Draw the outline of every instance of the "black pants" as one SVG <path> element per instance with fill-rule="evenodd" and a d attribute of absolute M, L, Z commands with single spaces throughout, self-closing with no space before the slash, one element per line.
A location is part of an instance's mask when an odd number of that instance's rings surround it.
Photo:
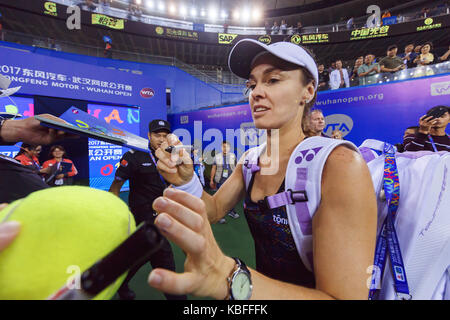
<path fill-rule="evenodd" d="M 175 271 L 175 263 L 173 254 L 171 246 L 169 242 L 166 238 L 163 238 L 163 242 L 161 247 L 159 250 L 149 257 L 148 261 L 151 265 L 153 269 L 158 268 L 163 268 L 168 270 Z M 144 221 L 149 221 L 152 223 L 154 223 L 155 216 L 153 215 L 153 211 L 150 206 L 145 206 L 140 208 L 132 208 L 131 210 L 135 218 L 137 226 Z M 147 261 L 143 261 L 141 264 L 137 265 L 130 270 L 119 291 L 122 289 L 126 289 L 130 280 L 132 279 L 139 269 L 147 263 Z M 164 294 L 167 300 L 187 300 L 187 295 L 178 295 Z"/>

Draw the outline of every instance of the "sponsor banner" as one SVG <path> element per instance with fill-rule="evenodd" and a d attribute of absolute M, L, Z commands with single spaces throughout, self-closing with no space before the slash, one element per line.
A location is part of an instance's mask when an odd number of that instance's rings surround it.
<path fill-rule="evenodd" d="M 366 139 L 376 139 L 394 144 L 402 142 L 403 134 L 406 128 L 418 124 L 419 118 L 425 114 L 427 110 L 436 105 L 448 105 L 450 93 L 450 75 L 432 77 L 370 86 L 320 92 L 319 91 L 315 108 L 322 110 L 326 120 L 324 132 L 327 136 L 331 136 L 332 131 L 338 129 L 342 132 L 345 139 L 353 142 L 358 146 Z M 181 129 L 188 130 L 191 139 L 185 143 L 196 143 L 203 146 L 204 152 L 221 146 L 215 146 L 214 141 L 221 138 L 216 136 L 220 132 L 224 138 L 233 143 L 236 154 L 240 156 L 245 149 L 258 143 L 263 133 L 254 127 L 248 104 L 229 107 L 204 110 L 168 116 L 174 130 Z M 235 132 L 234 139 L 230 132 Z M 239 133 L 239 129 L 243 130 Z"/>
<path fill-rule="evenodd" d="M 421 32 L 419 31 L 424 31 L 442 28 L 443 24 L 441 22 L 437 21 L 436 21 L 432 18 L 428 18 L 424 20 L 422 25 L 418 26 L 416 29 L 416 31 Z"/>
<path fill-rule="evenodd" d="M 336 43 L 369 39 L 380 38 L 446 28 L 450 27 L 450 20 L 446 14 L 441 16 L 401 23 L 391 24 L 373 28 L 364 28 L 353 30 L 345 30 L 334 32 L 323 32 L 307 34 L 297 35 L 291 35 L 288 41 L 299 44 L 318 45 L 326 43 Z M 123 19 L 114 18 L 109 16 L 93 13 L 85 11 L 81 11 L 81 18 L 82 24 L 92 25 L 92 24 L 125 31 L 143 36 L 162 37 L 180 40 L 195 41 L 217 45 L 220 33 L 203 32 L 200 25 L 195 25 L 193 30 L 187 30 L 162 26 L 151 25 L 136 21 L 129 21 L 125 24 Z M 23 0 L 16 0 L 12 2 L 9 0 L 0 0 L 0 4 L 4 4 L 8 6 L 35 12 L 40 14 L 45 13 L 59 19 L 67 19 L 66 6 L 54 3 L 50 1 L 37 0 L 33 1 Z M 238 35 L 232 41 L 218 42 L 223 45 L 232 45 L 241 39 L 246 38 L 251 38 L 262 42 L 268 44 L 285 40 L 286 35 Z"/>
<path fill-rule="evenodd" d="M 168 27 L 156 26 L 155 29 L 156 35 L 166 37 L 173 38 L 181 40 L 185 40 L 198 41 L 199 39 L 199 32 L 173 28 Z"/>
<path fill-rule="evenodd" d="M 140 91 L 140 95 L 141 97 L 146 99 L 151 98 L 155 95 L 155 91 L 151 88 L 144 88 Z"/>
<path fill-rule="evenodd" d="M 272 43 L 272 37 L 269 35 L 263 35 L 258 38 L 258 42 L 259 41 L 267 45 L 268 45 Z"/>
<path fill-rule="evenodd" d="M 218 43 L 221 44 L 231 44 L 236 37 L 238 36 L 237 34 L 219 33 L 218 36 Z"/>
<path fill-rule="evenodd" d="M 51 57 L 2 47 L 0 51 L 1 60 L 0 65 L 0 73 L 12 81 L 11 87 L 20 86 L 19 94 L 27 94 L 80 99 L 118 104 L 144 106 L 143 104 L 157 104 L 156 99 L 148 99 L 160 92 L 164 92 L 165 84 L 163 80 L 136 75 L 129 73 Z M 164 101 L 164 95 L 160 95 Z M 161 104 L 161 108 L 166 107 Z"/>
<path fill-rule="evenodd" d="M 446 16 L 440 16 L 398 24 L 384 25 L 380 27 L 366 28 L 362 28 L 349 31 L 348 30 L 336 32 L 322 33 L 304 34 L 300 35 L 296 34 L 291 36 L 289 40 L 293 43 L 300 44 L 306 44 L 311 45 L 329 43 L 335 43 L 353 41 L 370 39 L 383 38 L 400 35 L 439 29 L 450 27 L 450 19 Z M 275 36 L 274 35 L 274 41 L 284 41 Z"/>
<path fill-rule="evenodd" d="M 380 26 L 382 27 L 377 27 L 365 28 L 357 29 L 352 31 L 350 39 L 351 41 L 356 40 L 372 39 L 375 38 L 385 37 L 389 35 L 389 30 L 392 26 Z"/>
<path fill-rule="evenodd" d="M 291 42 L 299 45 L 300 44 L 312 44 L 329 43 L 329 41 L 330 37 L 328 33 L 318 33 L 320 34 L 315 34 L 293 35 L 290 40 Z"/>
<path fill-rule="evenodd" d="M 106 27 L 119 30 L 123 30 L 124 28 L 124 20 L 122 19 L 111 17 L 101 14 L 92 14 L 92 24 L 96 25 L 100 25 Z"/>
<path fill-rule="evenodd" d="M 58 15 L 58 13 L 56 3 L 50 1 L 46 1 L 44 4 L 44 14 L 51 15 L 57 17 Z"/>

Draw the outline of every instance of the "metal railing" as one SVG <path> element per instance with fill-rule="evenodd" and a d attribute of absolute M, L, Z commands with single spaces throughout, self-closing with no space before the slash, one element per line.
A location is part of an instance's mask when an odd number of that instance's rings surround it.
<path fill-rule="evenodd" d="M 229 85 L 237 85 L 240 89 L 246 81 L 237 77 L 228 71 L 222 71 L 220 76 L 216 71 L 200 70 L 173 57 L 160 56 L 141 53 L 117 50 L 112 50 L 112 58 L 120 60 L 133 61 L 143 63 L 156 64 L 174 66 L 192 75 L 202 81 L 222 89 L 219 91 L 227 91 Z M 25 34 L 13 31 L 4 30 L 4 41 L 16 43 L 47 49 L 98 57 L 105 57 L 104 52 L 104 48 L 58 40 L 56 41 L 50 38 L 40 37 L 33 35 Z"/>

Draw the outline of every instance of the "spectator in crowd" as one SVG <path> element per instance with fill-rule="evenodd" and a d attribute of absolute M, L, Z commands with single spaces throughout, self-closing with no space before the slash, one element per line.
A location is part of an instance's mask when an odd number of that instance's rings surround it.
<path fill-rule="evenodd" d="M 419 129 L 419 127 L 417 126 L 409 126 L 404 132 L 403 139 L 402 143 L 399 143 L 394 146 L 396 147 L 398 152 L 402 152 L 406 151 L 405 148 L 405 138 L 410 135 L 416 135 Z"/>
<path fill-rule="evenodd" d="M 272 31 L 269 21 L 265 21 L 265 31 L 267 35 L 271 34 L 271 29 Z"/>
<path fill-rule="evenodd" d="M 373 84 L 377 82 L 376 75 L 380 72 L 380 68 L 378 64 L 374 63 L 374 55 L 372 54 L 367 54 L 364 60 L 364 64 L 362 65 L 358 68 L 359 82 L 360 85 L 366 85 Z"/>
<path fill-rule="evenodd" d="M 283 20 L 285 19 L 281 20 L 281 23 L 280 28 L 281 34 L 286 35 L 287 33 L 287 24 L 285 20 Z"/>
<path fill-rule="evenodd" d="M 385 10 L 381 18 L 383 19 L 386 18 L 391 17 L 391 14 L 389 10 Z"/>
<path fill-rule="evenodd" d="M 271 31 L 273 31 L 270 33 L 275 34 L 279 34 L 280 28 L 277 21 L 274 21 Z"/>
<path fill-rule="evenodd" d="M 331 72 L 330 79 L 330 86 L 332 90 L 335 90 L 341 88 L 348 87 L 350 86 L 348 73 L 346 69 L 342 68 L 342 60 L 337 60 L 336 63 L 336 68 L 335 70 Z"/>
<path fill-rule="evenodd" d="M 203 159 L 199 153 L 199 148 L 197 147 L 193 149 L 192 154 L 193 161 L 194 167 L 194 171 L 197 175 L 203 187 L 205 187 L 205 183 L 204 174 L 205 167 L 203 163 Z"/>
<path fill-rule="evenodd" d="M 350 17 L 347 22 L 346 25 L 348 30 L 349 30 L 353 29 L 354 25 L 354 18 L 352 17 Z"/>
<path fill-rule="evenodd" d="M 228 33 L 228 29 L 229 27 L 228 23 L 225 22 L 223 25 L 223 31 L 224 33 Z"/>
<path fill-rule="evenodd" d="M 420 18 L 424 19 L 425 18 L 429 17 L 430 15 L 430 8 L 426 7 L 424 7 L 421 12 L 420 14 Z"/>
<path fill-rule="evenodd" d="M 110 4 L 111 6 L 112 0 L 99 0 L 99 12 L 107 14 L 109 14 Z"/>
<path fill-rule="evenodd" d="M 387 50 L 387 56 L 381 59 L 379 63 L 381 70 L 381 72 L 385 72 L 394 73 L 405 68 L 405 66 L 402 59 L 401 58 L 397 56 L 398 47 L 394 44 L 395 45 L 390 45 Z"/>
<path fill-rule="evenodd" d="M 309 131 L 307 134 L 308 138 L 310 136 L 324 136 L 323 131 L 326 125 L 324 116 L 322 110 L 318 109 L 315 109 L 311 110 L 308 116 L 308 127 Z"/>
<path fill-rule="evenodd" d="M 18 161 L 23 165 L 28 167 L 35 171 L 42 173 L 46 173 L 49 171 L 46 169 L 41 169 L 40 163 L 38 158 L 42 149 L 41 145 L 34 146 L 36 145 L 31 145 L 26 143 L 22 143 L 19 153 L 13 158 Z"/>
<path fill-rule="evenodd" d="M 93 12 L 94 11 L 97 9 L 97 5 L 92 1 L 94 0 L 85 0 L 79 4 L 82 10 L 91 11 Z"/>
<path fill-rule="evenodd" d="M 328 90 L 329 88 L 329 74 L 327 70 L 325 70 L 324 65 L 322 63 L 318 65 L 319 77 L 319 82 L 318 89 L 319 91 Z"/>
<path fill-rule="evenodd" d="M 297 34 L 301 34 L 302 30 L 302 26 L 303 28 L 301 21 L 298 21 L 296 27 L 294 29 L 294 33 Z"/>
<path fill-rule="evenodd" d="M 351 73 L 350 80 L 351 86 L 358 86 L 359 84 L 359 76 L 358 71 L 359 67 L 363 65 L 364 58 L 365 57 L 361 56 L 356 59 L 355 64 L 352 70 L 352 75 Z"/>
<path fill-rule="evenodd" d="M 411 67 L 414 68 L 417 66 L 415 62 L 414 63 L 415 58 L 419 56 L 421 53 L 421 51 L 422 45 L 416 45 L 414 49 L 414 52 L 412 54 L 414 57 L 413 61 L 412 59 Z"/>
<path fill-rule="evenodd" d="M 450 137 L 446 133 L 447 126 L 450 121 L 450 111 L 448 106 L 437 106 L 427 111 L 426 115 L 422 116 L 419 121 L 419 129 L 415 135 L 411 134 L 407 135 L 404 140 L 405 151 L 421 151 L 425 150 L 437 152 L 438 151 L 450 151 Z M 441 111 L 442 115 L 437 118 L 431 116 L 427 116 L 427 114 L 437 110 Z"/>
<path fill-rule="evenodd" d="M 438 58 L 439 60 L 439 62 L 443 62 L 447 60 L 448 60 L 448 59 L 450 55 L 450 45 L 449 48 L 442 56 Z"/>
<path fill-rule="evenodd" d="M 397 23 L 401 23 L 406 22 L 406 17 L 400 13 L 397 15 Z"/>
<path fill-rule="evenodd" d="M 50 148 L 49 156 L 51 159 L 44 162 L 43 167 L 45 169 L 51 167 L 51 169 L 47 176 L 46 180 L 49 185 L 54 186 L 71 185 L 73 182 L 72 178 L 79 173 L 70 159 L 66 158 L 66 152 L 64 148 L 60 145 L 55 145 Z M 69 171 L 64 172 L 65 166 L 69 167 Z"/>
<path fill-rule="evenodd" d="M 328 69 L 329 74 L 336 69 L 336 63 L 337 62 L 333 61 Z"/>
<path fill-rule="evenodd" d="M 411 68 L 415 67 L 414 62 L 414 61 L 417 56 L 417 54 L 413 51 L 414 49 L 414 43 L 413 45 L 412 43 L 405 46 L 404 53 L 399 56 L 403 59 L 403 63 L 408 67 L 406 68 Z"/>
<path fill-rule="evenodd" d="M 112 42 L 108 41 L 105 43 L 104 56 L 107 58 L 112 59 Z"/>
<path fill-rule="evenodd" d="M 222 141 L 222 152 L 215 155 L 214 162 L 211 170 L 210 187 L 213 189 L 219 189 L 236 168 L 237 163 L 235 154 L 230 150 L 230 144 L 226 141 Z M 233 209 L 227 214 L 235 219 L 240 216 Z M 223 218 L 218 221 L 222 224 L 226 222 L 224 218 Z"/>
<path fill-rule="evenodd" d="M 34 170 L 17 163 L 17 161 L 5 156 L 0 153 L 0 203 L 11 202 L 24 197 L 33 192 L 47 188 L 49 187 Z M 23 142 L 31 145 L 50 144 L 62 139 L 79 137 L 77 136 L 53 129 L 41 126 L 39 121 L 32 117 L 21 119 L 3 119 L 0 116 L 0 145 L 12 145 L 18 142 Z M 51 119 L 55 121 L 64 122 L 63 120 L 48 114 L 43 114 L 39 116 Z"/>
<path fill-rule="evenodd" d="M 55 42 L 55 39 L 51 38 L 49 40 L 49 48 L 56 51 L 61 51 L 61 49 L 60 45 Z"/>
<path fill-rule="evenodd" d="M 344 140 L 343 137 L 343 133 L 338 129 L 336 129 L 332 131 L 331 138 L 335 139 Z"/>
<path fill-rule="evenodd" d="M 434 59 L 434 55 L 430 52 L 432 48 L 432 43 L 430 42 L 426 42 L 421 48 L 421 54 L 417 57 L 414 59 L 414 63 L 418 64 L 416 65 L 419 66 L 425 66 L 433 63 Z"/>
<path fill-rule="evenodd" d="M 130 19 L 130 20 L 134 17 L 141 17 L 142 13 L 141 6 L 140 7 L 141 3 L 139 0 L 131 0 L 129 1 L 128 14 L 128 19 Z"/>

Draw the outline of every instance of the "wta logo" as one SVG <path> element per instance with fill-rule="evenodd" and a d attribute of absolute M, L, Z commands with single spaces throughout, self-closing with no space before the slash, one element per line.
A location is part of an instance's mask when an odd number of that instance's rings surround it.
<path fill-rule="evenodd" d="M 450 93 L 450 81 L 446 81 L 448 82 L 443 82 L 435 83 L 431 84 L 431 94 L 432 96 L 445 95 L 449 95 Z"/>
<path fill-rule="evenodd" d="M 140 93 L 141 97 L 146 98 L 152 98 L 155 94 L 154 90 L 151 88 L 144 88 L 142 89 L 141 89 Z"/>
<path fill-rule="evenodd" d="M 325 119 L 326 126 L 323 132 L 328 136 L 331 136 L 333 131 L 337 129 L 338 129 L 342 132 L 342 136 L 345 137 L 346 135 L 350 133 L 353 127 L 353 122 L 352 118 L 347 115 L 343 114 L 331 114 L 333 115 L 326 116 Z"/>

